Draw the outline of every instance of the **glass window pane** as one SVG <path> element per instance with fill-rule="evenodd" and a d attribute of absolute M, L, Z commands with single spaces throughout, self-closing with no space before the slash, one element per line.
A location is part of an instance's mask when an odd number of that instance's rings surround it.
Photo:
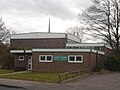
<path fill-rule="evenodd" d="M 53 59 L 52 58 L 51 56 L 47 56 L 47 59 L 48 61 Z"/>
<path fill-rule="evenodd" d="M 76 61 L 82 61 L 82 60 L 81 56 L 76 56 Z"/>
<path fill-rule="evenodd" d="M 69 59 L 69 61 L 75 61 L 75 57 L 74 56 L 70 56 Z"/>
<path fill-rule="evenodd" d="M 33 58 L 30 56 L 28 56 L 29 61 L 31 59 Z"/>
<path fill-rule="evenodd" d="M 24 56 L 19 56 L 19 60 L 24 60 Z"/>
<path fill-rule="evenodd" d="M 41 56 L 40 59 L 41 60 L 45 60 L 45 56 Z"/>
<path fill-rule="evenodd" d="M 25 58 L 21 56 L 20 59 L 24 59 Z"/>
<path fill-rule="evenodd" d="M 100 47 L 94 47 L 95 50 L 99 50 L 100 52 Z"/>

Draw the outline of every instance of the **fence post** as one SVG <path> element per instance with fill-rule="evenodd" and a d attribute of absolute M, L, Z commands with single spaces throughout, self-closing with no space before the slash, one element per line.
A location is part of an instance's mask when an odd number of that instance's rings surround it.
<path fill-rule="evenodd" d="M 74 77 L 74 72 L 72 72 L 72 77 Z"/>
<path fill-rule="evenodd" d="M 66 72 L 66 80 L 68 75 Z"/>
<path fill-rule="evenodd" d="M 92 69 L 90 67 L 89 72 L 91 75 L 92 73 Z"/>
<path fill-rule="evenodd" d="M 59 84 L 61 81 L 61 75 L 59 73 Z"/>

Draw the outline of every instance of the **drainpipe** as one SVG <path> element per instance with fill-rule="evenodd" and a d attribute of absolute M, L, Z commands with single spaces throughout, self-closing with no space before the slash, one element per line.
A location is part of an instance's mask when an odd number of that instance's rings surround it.
<path fill-rule="evenodd" d="M 98 64 L 98 50 L 96 53 L 96 67 Z"/>
<path fill-rule="evenodd" d="M 89 66 L 90 70 L 90 74 L 92 74 L 92 56 L 91 58 L 92 53 L 92 49 L 90 49 L 90 55 L 89 53 L 90 57 L 90 61 Z"/>
<path fill-rule="evenodd" d="M 25 49 L 24 51 L 25 61 L 25 63 L 28 63 L 27 58 L 27 54 L 25 53 Z M 27 71 L 28 64 L 26 64 L 25 69 Z"/>

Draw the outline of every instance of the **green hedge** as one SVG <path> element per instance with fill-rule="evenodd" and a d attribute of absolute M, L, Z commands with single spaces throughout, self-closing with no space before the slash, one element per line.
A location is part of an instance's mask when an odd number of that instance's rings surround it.
<path fill-rule="evenodd" d="M 113 56 L 108 56 L 105 61 L 104 64 L 104 68 L 108 70 L 115 71 L 120 71 L 120 58 Z"/>

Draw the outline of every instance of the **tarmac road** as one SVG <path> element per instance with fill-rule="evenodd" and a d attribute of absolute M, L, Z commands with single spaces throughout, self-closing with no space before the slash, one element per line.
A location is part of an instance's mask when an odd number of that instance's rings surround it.
<path fill-rule="evenodd" d="M 27 88 L 27 90 L 120 90 L 120 73 L 106 73 L 108 74 L 104 74 L 92 75 L 80 78 L 73 80 L 72 81 L 61 84 L 49 83 L 36 82 L 30 81 L 18 80 L 6 79 L 2 79 L 1 77 L 0 81 L 0 85 L 16 86 L 19 87 Z M 2 87 L 0 86 L 0 90 L 26 90 L 21 88 L 16 88 Z"/>
<path fill-rule="evenodd" d="M 77 89 L 77 87 L 82 89 L 79 90 L 120 90 L 120 73 L 109 73 L 107 74 L 93 75 L 83 78 L 80 78 L 67 83 L 65 84 L 67 85 L 71 85 L 75 87 L 75 85 Z"/>
<path fill-rule="evenodd" d="M 0 90 L 24 90 L 26 89 L 19 88 L 15 88 L 3 86 L 0 86 Z"/>

